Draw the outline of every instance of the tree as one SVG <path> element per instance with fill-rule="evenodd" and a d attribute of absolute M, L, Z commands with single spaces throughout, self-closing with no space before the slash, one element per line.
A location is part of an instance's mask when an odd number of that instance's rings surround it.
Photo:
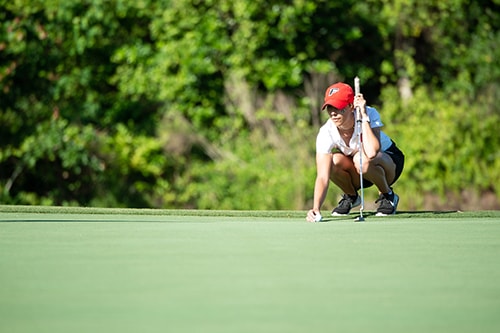
<path fill-rule="evenodd" d="M 409 159 L 398 189 L 403 197 L 422 192 L 450 193 L 498 191 L 498 159 L 498 81 L 499 5 L 494 1 L 449 0 L 444 2 L 407 0 L 354 2 L 253 0 L 163 1 L 144 0 L 131 2 L 117 0 L 57 1 L 1 1 L 0 64 L 0 181 L 3 202 L 151 207 L 184 207 L 252 209 L 303 209 L 311 199 L 315 132 L 326 116 L 319 111 L 324 88 L 335 81 L 361 76 L 363 93 L 382 113 L 389 133 L 401 144 Z"/>

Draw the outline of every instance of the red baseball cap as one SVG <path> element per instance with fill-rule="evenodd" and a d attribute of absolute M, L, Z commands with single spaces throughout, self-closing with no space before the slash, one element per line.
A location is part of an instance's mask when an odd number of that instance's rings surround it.
<path fill-rule="evenodd" d="M 347 105 L 353 103 L 354 97 L 354 93 L 352 88 L 347 84 L 339 82 L 328 87 L 325 93 L 324 102 L 322 109 L 324 109 L 328 104 L 340 110 L 344 109 Z"/>

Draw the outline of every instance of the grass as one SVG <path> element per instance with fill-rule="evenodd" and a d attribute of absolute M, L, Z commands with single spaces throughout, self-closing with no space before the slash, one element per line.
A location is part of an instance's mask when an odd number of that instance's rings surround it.
<path fill-rule="evenodd" d="M 498 332 L 500 328 L 500 212 L 405 212 L 383 219 L 366 214 L 366 222 L 352 222 L 355 215 L 342 219 L 327 218 L 326 223 L 306 223 L 304 211 L 216 211 L 109 209 L 63 207 L 0 206 L 0 332 L 10 332 L 263 332 Z"/>

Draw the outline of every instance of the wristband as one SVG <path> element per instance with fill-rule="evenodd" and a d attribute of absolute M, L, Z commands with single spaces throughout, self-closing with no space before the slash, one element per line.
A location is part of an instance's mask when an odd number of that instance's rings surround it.
<path fill-rule="evenodd" d="M 368 118 L 364 118 L 363 117 L 362 122 L 365 122 L 370 123 L 370 119 Z"/>

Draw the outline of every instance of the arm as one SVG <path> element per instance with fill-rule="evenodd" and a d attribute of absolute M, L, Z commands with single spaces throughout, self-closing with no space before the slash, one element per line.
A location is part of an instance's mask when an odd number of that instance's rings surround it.
<path fill-rule="evenodd" d="M 329 185 L 330 172 L 331 168 L 332 158 L 331 154 L 316 153 L 316 162 L 317 174 L 315 182 L 314 192 L 313 207 L 308 213 L 306 217 L 307 221 L 314 222 L 317 214 L 320 214 L 320 210 L 323 203 L 325 199 Z"/>
<path fill-rule="evenodd" d="M 371 160 L 371 159 L 375 158 L 380 150 L 381 145 L 380 144 L 380 128 L 371 128 L 369 122 L 363 122 L 363 148 L 364 154 L 367 158 Z"/>
<path fill-rule="evenodd" d="M 363 145 L 364 155 L 370 160 L 376 157 L 381 148 L 380 139 L 380 128 L 372 128 L 369 122 L 365 121 L 362 121 Z M 366 102 L 362 94 L 358 94 L 354 100 L 354 107 L 360 107 L 362 118 L 364 120 L 368 120 L 369 118 L 366 111 Z"/>

